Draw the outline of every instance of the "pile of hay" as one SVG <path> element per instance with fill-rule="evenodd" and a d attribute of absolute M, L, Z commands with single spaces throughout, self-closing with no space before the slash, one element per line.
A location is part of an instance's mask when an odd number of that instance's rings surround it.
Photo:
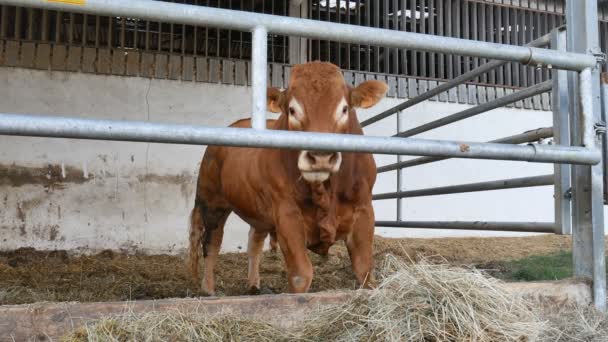
<path fill-rule="evenodd" d="M 593 341 L 600 325 L 608 326 L 608 320 L 588 322 L 585 334 L 581 334 L 580 320 L 576 322 L 577 326 L 561 327 L 559 323 L 549 323 L 541 318 L 541 312 L 522 299 L 511 296 L 502 286 L 500 281 L 486 276 L 475 270 L 440 265 L 427 262 L 409 263 L 388 255 L 380 272 L 380 286 L 372 291 L 357 291 L 349 302 L 312 313 L 296 328 L 288 331 L 254 319 L 227 315 L 211 317 L 193 313 L 149 313 L 144 315 L 128 314 L 93 322 L 65 337 L 66 341 L 229 341 L 480 341 L 507 341 L 572 340 L 582 336 L 584 340 Z"/>

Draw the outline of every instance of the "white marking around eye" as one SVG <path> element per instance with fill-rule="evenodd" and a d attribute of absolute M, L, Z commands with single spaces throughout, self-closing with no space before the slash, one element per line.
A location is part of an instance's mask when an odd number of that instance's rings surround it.
<path fill-rule="evenodd" d="M 295 115 L 291 115 L 288 111 L 288 116 L 289 122 L 290 124 L 297 127 L 301 126 L 301 120 L 303 119 L 304 115 L 303 109 L 299 102 L 293 97 L 290 102 L 289 104 L 289 108 L 293 108 L 295 112 Z"/>
<path fill-rule="evenodd" d="M 335 118 L 337 122 L 339 125 L 343 125 L 347 122 L 348 116 L 348 111 L 347 109 L 347 113 L 343 113 L 343 110 L 344 106 L 348 106 L 348 104 L 344 96 L 338 105 L 335 112 Z"/>

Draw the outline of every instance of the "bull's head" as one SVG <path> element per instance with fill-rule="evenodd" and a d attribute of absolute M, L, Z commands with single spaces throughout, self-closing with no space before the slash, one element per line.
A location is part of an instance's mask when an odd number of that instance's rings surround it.
<path fill-rule="evenodd" d="M 347 85 L 339 68 L 331 63 L 317 62 L 313 62 L 295 66 L 292 70 L 288 88 L 284 91 L 274 88 L 268 88 L 268 107 L 271 112 L 281 113 L 280 121 L 287 122 L 286 129 L 296 131 L 332 133 L 357 133 L 360 129 L 356 115 L 355 108 L 368 108 L 379 102 L 385 94 L 388 88 L 385 83 L 373 80 L 364 82 L 354 88 Z M 310 183 L 317 183 L 326 181 L 331 174 L 339 171 L 342 159 L 341 153 L 335 152 L 300 151 L 297 164 L 303 178 Z"/>

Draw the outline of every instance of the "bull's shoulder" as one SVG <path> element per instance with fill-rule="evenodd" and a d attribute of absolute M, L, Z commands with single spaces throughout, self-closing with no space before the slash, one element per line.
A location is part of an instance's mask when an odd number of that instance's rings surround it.
<path fill-rule="evenodd" d="M 246 119 L 241 119 L 236 121 L 232 123 L 229 127 L 242 128 L 250 128 L 252 127 L 250 118 L 244 118 Z M 271 119 L 267 119 L 266 122 L 267 128 L 271 129 L 275 126 L 274 125 L 277 120 Z"/>

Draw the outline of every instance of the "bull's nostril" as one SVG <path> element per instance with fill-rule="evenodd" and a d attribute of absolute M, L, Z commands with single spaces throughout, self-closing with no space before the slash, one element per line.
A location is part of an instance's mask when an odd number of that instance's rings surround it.
<path fill-rule="evenodd" d="M 306 158 L 308 162 L 312 165 L 314 165 L 316 161 L 314 155 L 309 152 L 307 153 L 306 154 Z"/>
<path fill-rule="evenodd" d="M 335 165 L 333 164 L 337 163 L 338 155 L 337 153 L 333 153 L 331 156 L 330 161 L 329 159 L 330 165 Z"/>

